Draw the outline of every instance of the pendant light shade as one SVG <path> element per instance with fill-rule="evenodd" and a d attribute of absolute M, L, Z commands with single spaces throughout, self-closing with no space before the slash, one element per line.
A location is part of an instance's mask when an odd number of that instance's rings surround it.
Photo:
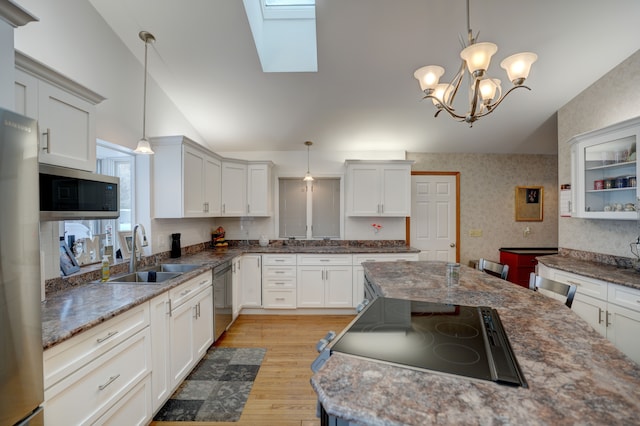
<path fill-rule="evenodd" d="M 146 137 L 146 112 L 147 90 L 147 82 L 148 44 L 155 42 L 155 37 L 151 33 L 144 31 L 139 32 L 139 37 L 145 44 L 145 51 L 144 74 L 143 107 L 143 134 L 141 139 L 140 139 L 134 152 L 138 154 L 143 154 L 150 155 L 155 153 L 151 148 L 150 144 Z"/>
<path fill-rule="evenodd" d="M 307 147 L 307 171 L 303 180 L 307 182 L 309 181 L 313 181 L 314 179 L 310 173 L 309 168 L 309 149 L 313 142 L 309 141 L 305 141 L 304 143 Z"/>

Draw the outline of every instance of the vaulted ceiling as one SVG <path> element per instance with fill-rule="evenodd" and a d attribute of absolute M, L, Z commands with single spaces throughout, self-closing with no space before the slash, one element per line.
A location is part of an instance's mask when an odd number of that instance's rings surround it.
<path fill-rule="evenodd" d="M 432 101 L 423 101 L 413 71 L 424 65 L 436 64 L 446 67 L 444 79 L 450 80 L 459 67 L 460 35 L 466 37 L 465 0 L 316 0 L 318 73 L 263 73 L 242 0 L 89 0 L 136 57 L 143 61 L 145 47 L 138 37 L 139 30 L 151 31 L 157 39 L 149 54 L 149 72 L 212 148 L 219 151 L 276 150 L 300 150 L 304 140 L 312 140 L 316 150 L 403 150 L 417 152 L 557 153 L 556 113 L 558 109 L 637 50 L 640 37 L 640 1 L 634 0 L 471 0 L 471 28 L 478 33 L 480 41 L 492 41 L 500 47 L 490 67 L 490 74 L 501 79 L 505 88 L 511 87 L 498 63 L 507 56 L 520 51 L 535 51 L 539 56 L 526 83 L 533 91 L 515 90 L 495 112 L 469 127 L 442 114 L 435 119 Z"/>

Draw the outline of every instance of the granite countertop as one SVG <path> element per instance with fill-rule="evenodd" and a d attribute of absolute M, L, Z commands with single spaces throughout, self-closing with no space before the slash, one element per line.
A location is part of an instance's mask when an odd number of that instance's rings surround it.
<path fill-rule="evenodd" d="M 419 250 L 406 246 L 376 247 L 364 247 L 344 245 L 313 246 L 305 247 L 298 245 L 270 245 L 264 248 L 256 244 L 219 250 L 207 250 L 194 254 L 173 259 L 165 259 L 162 263 L 175 263 L 198 264 L 202 267 L 161 283 L 144 285 L 138 284 L 113 284 L 92 282 L 76 286 L 50 295 L 41 305 L 43 333 L 43 346 L 45 350 L 103 322 L 179 285 L 201 273 L 237 256 L 246 253 L 266 254 L 297 253 L 342 254 L 373 253 L 418 253 Z"/>
<path fill-rule="evenodd" d="M 380 293 L 388 297 L 467 305 L 487 305 L 497 309 L 529 387 L 514 388 L 490 382 L 443 374 L 423 372 L 335 353 L 310 380 L 328 414 L 360 424 L 375 425 L 474 424 L 627 424 L 635 422 L 640 411 L 640 366 L 629 359 L 573 312 L 560 302 L 465 266 L 461 266 L 460 286 L 452 288 L 446 288 L 444 262 L 364 263 L 365 272 Z"/>
<path fill-rule="evenodd" d="M 548 267 L 572 273 L 605 281 L 609 283 L 617 284 L 638 289 L 640 289 L 640 273 L 635 271 L 635 269 L 574 258 L 570 256 L 554 255 L 537 257 L 538 262 Z"/>

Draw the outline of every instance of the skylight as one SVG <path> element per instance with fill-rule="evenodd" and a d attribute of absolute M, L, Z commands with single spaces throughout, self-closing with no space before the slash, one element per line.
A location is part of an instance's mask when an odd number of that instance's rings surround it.
<path fill-rule="evenodd" d="M 243 0 L 259 58 L 264 72 L 317 72 L 317 54 L 315 12 L 315 0 Z"/>

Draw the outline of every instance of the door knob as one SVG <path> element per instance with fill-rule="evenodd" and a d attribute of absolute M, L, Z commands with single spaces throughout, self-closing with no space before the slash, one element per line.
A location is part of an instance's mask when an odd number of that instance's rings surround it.
<path fill-rule="evenodd" d="M 454 243 L 450 243 L 450 247 L 452 248 L 456 246 L 456 244 Z"/>

